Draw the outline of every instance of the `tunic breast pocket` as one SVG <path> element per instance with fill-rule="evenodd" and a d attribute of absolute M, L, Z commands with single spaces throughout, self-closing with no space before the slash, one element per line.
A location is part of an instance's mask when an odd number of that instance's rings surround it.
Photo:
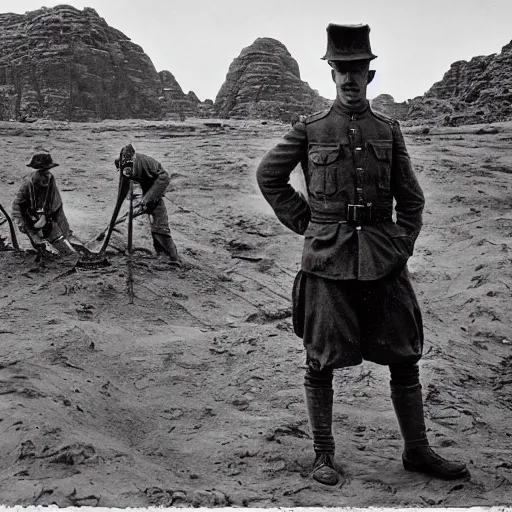
<path fill-rule="evenodd" d="M 390 190 L 392 156 L 392 140 L 383 140 L 379 141 L 368 141 L 369 153 L 368 151 L 369 158 L 375 159 L 377 163 L 378 173 L 378 186 L 380 191 L 389 192 Z"/>
<path fill-rule="evenodd" d="M 343 151 L 340 144 L 333 144 L 331 145 L 311 145 L 308 153 L 309 165 L 309 190 L 310 194 L 318 198 L 331 197 L 340 191 L 342 187 L 342 180 L 339 174 L 340 166 L 340 161 L 343 156 Z"/>

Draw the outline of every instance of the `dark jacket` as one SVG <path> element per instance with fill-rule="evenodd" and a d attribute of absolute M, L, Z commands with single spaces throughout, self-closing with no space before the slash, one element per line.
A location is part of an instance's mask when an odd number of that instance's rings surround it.
<path fill-rule="evenodd" d="M 153 158 L 137 152 L 133 164 L 133 172 L 130 178 L 139 183 L 144 194 L 143 199 L 146 204 L 150 207 L 154 207 L 158 201 L 162 198 L 170 181 L 170 177 L 159 162 Z"/>
<path fill-rule="evenodd" d="M 33 229 L 33 224 L 39 217 L 38 210 L 43 210 L 46 216 L 50 219 L 55 219 L 57 214 L 62 208 L 62 201 L 59 190 L 56 184 L 55 179 L 51 172 L 47 171 L 37 171 L 25 178 L 12 204 L 12 215 L 16 222 L 20 226 L 25 226 L 29 229 Z"/>
<path fill-rule="evenodd" d="M 337 100 L 329 110 L 313 115 L 298 123 L 286 134 L 281 142 L 264 156 L 257 170 L 257 178 L 260 189 L 282 223 L 297 233 L 305 236 L 301 270 L 326 278 L 372 280 L 379 279 L 405 263 L 412 254 L 415 241 L 421 229 L 424 196 L 412 169 L 409 157 L 398 122 L 373 111 L 368 107 L 359 112 L 349 112 Z M 359 228 L 347 222 L 347 204 L 358 204 L 356 190 L 356 165 L 364 168 L 363 187 L 365 204 L 371 204 L 374 221 Z M 303 168 L 308 191 L 309 202 L 289 184 L 290 173 L 300 162 Z M 358 144 L 362 149 L 362 158 L 359 164 L 355 164 L 353 148 L 348 133 L 352 127 L 360 136 Z M 394 198 L 396 223 L 392 220 Z"/>

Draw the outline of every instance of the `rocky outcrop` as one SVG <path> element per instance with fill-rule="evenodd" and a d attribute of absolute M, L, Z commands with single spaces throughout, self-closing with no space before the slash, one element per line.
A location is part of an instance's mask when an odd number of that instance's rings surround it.
<path fill-rule="evenodd" d="M 171 72 L 166 70 L 158 73 L 161 81 L 162 95 L 160 96 L 162 109 L 166 118 L 177 116 L 182 119 L 189 116 L 197 116 L 201 102 L 192 90 L 187 94 L 184 93 L 181 87 Z"/>
<path fill-rule="evenodd" d="M 186 96 L 190 102 L 196 105 L 201 102 L 197 96 L 193 91 L 189 91 Z"/>
<path fill-rule="evenodd" d="M 402 120 L 406 119 L 409 110 L 409 106 L 407 102 L 396 103 L 394 99 L 391 95 L 387 94 L 382 94 L 370 100 L 372 109 L 382 113 L 385 115 L 398 120 Z"/>
<path fill-rule="evenodd" d="M 429 122 L 452 126 L 510 120 L 512 119 L 512 42 L 502 48 L 499 54 L 475 57 L 469 61 L 458 61 L 452 64 L 450 68 L 445 74 L 442 80 L 434 84 L 424 96 L 411 100 L 408 119 L 411 123 L 418 123 Z"/>
<path fill-rule="evenodd" d="M 305 82 L 301 80 L 299 66 L 282 43 L 274 39 L 268 38 L 258 38 L 253 44 L 243 49 L 240 54 L 230 65 L 225 81 L 217 95 L 214 105 L 215 115 L 221 118 L 244 118 L 277 119 L 289 122 L 294 114 L 309 114 L 328 107 L 332 102 L 322 97 Z"/>
<path fill-rule="evenodd" d="M 109 118 L 157 118 L 161 116 L 161 104 L 159 100 L 161 85 L 160 79 L 150 59 L 141 48 L 119 31 L 111 27 L 92 8 L 85 8 L 81 11 L 69 5 L 60 5 L 53 8 L 43 8 L 20 15 L 9 13 L 0 16 L 0 119 L 20 119 L 27 117 L 48 118 L 62 120 L 89 120 Z"/>
<path fill-rule="evenodd" d="M 205 101 L 198 104 L 197 111 L 197 116 L 201 118 L 210 118 L 215 116 L 214 102 L 210 99 L 206 99 Z"/>

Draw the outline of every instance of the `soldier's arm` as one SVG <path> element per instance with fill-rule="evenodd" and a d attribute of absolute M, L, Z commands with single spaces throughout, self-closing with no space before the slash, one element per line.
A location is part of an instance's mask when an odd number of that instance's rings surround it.
<path fill-rule="evenodd" d="M 290 131 L 286 133 L 281 142 L 279 143 L 264 156 L 257 169 L 257 182 L 264 197 L 273 209 L 280 222 L 290 229 L 299 234 L 303 234 L 308 226 L 311 214 L 309 205 L 303 195 L 292 187 L 289 182 L 291 171 L 303 160 L 307 150 L 307 140 L 305 124 L 299 121 Z"/>
<path fill-rule="evenodd" d="M 141 157 L 140 163 L 143 172 L 150 177 L 150 179 L 154 180 L 150 189 L 144 194 L 143 201 L 148 205 L 157 201 L 164 195 L 169 184 L 170 180 L 169 174 L 165 171 L 160 163 L 154 159 L 149 157 Z"/>
<path fill-rule="evenodd" d="M 398 122 L 393 122 L 393 150 L 391 176 L 391 187 L 392 193 L 396 201 L 396 223 L 408 231 L 411 236 L 416 239 L 422 227 L 422 214 L 425 202 L 424 195 L 412 168 L 411 162 L 400 127 Z"/>

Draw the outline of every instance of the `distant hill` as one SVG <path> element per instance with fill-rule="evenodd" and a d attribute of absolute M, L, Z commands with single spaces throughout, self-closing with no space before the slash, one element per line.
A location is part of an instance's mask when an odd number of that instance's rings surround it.
<path fill-rule="evenodd" d="M 176 115 L 182 119 L 187 116 L 198 117 L 210 117 L 213 111 L 213 103 L 210 99 L 202 103 L 192 90 L 185 94 L 173 74 L 169 71 L 165 70 L 158 73 L 161 81 L 162 92 L 160 97 L 161 103 L 162 113 L 164 117 L 172 117 Z"/>
<path fill-rule="evenodd" d="M 218 93 L 214 104 L 215 114 L 220 117 L 249 118 L 272 118 L 288 122 L 296 114 L 309 114 L 328 107 L 332 102 L 322 97 L 305 82 L 301 80 L 298 64 L 281 42 L 271 38 L 258 38 L 253 44 L 243 49 L 238 57 L 234 59 L 230 66 L 224 83 Z"/>
<path fill-rule="evenodd" d="M 192 90 L 185 94 L 170 70 L 157 72 L 149 56 L 123 33 L 112 27 L 91 8 L 77 9 L 66 4 L 51 8 L 43 8 L 23 14 L 0 13 L 0 120 L 28 120 L 38 118 L 77 121 L 132 118 L 150 119 L 196 117 L 272 119 L 288 122 L 296 115 L 313 113 L 328 107 L 333 102 L 324 98 L 301 79 L 299 65 L 280 41 L 270 38 L 258 38 L 233 60 L 215 100 L 200 101 Z M 435 124 L 449 126 L 512 120 L 512 41 L 498 53 L 453 63 L 442 79 L 421 96 L 398 104 L 386 93 L 371 100 L 374 109 L 409 124 Z"/>
<path fill-rule="evenodd" d="M 110 26 L 92 8 L 77 9 L 66 4 L 52 8 L 43 8 L 23 14 L 0 14 L 0 120 L 34 118 L 81 121 L 90 120 L 133 118 L 159 118 L 168 114 L 185 112 L 189 115 L 199 103 L 194 93 L 185 96 L 178 84 L 169 95 L 169 81 L 176 81 L 170 72 L 158 74 L 150 58 L 144 53 L 143 49 L 118 30 Z"/>
<path fill-rule="evenodd" d="M 160 83 L 158 75 L 150 59 L 141 48 L 119 31 L 111 27 L 92 8 L 85 8 L 81 11 L 71 6 L 61 5 L 54 8 L 43 8 L 23 14 L 0 14 L 0 30 L 3 36 L 0 40 L 0 119 L 19 119 L 25 116 L 75 120 L 138 117 L 155 117 L 160 115 L 160 106 L 157 93 Z"/>
<path fill-rule="evenodd" d="M 455 62 L 445 74 L 442 80 L 436 83 L 423 95 L 410 101 L 410 107 L 407 118 L 412 124 L 427 122 L 450 126 L 512 120 L 512 42 L 504 46 L 499 54 L 473 57 L 469 62 L 463 60 Z"/>
<path fill-rule="evenodd" d="M 36 118 L 77 121 L 132 118 L 144 118 L 153 119 L 190 116 L 211 117 L 273 118 L 289 121 L 293 114 L 309 114 L 331 104 L 300 79 L 299 66 L 281 42 L 267 38 L 258 38 L 252 46 L 243 49 L 239 57 L 234 60 L 214 103 L 210 100 L 201 103 L 193 91 L 184 93 L 172 73 L 166 70 L 158 73 L 149 56 L 123 33 L 112 27 L 91 8 L 80 10 L 68 5 L 60 5 L 53 8 L 43 8 L 23 14 L 0 13 L 0 120 L 24 120 Z"/>
<path fill-rule="evenodd" d="M 395 119 L 399 120 L 403 120 L 407 118 L 409 107 L 407 103 L 408 102 L 396 103 L 394 99 L 391 95 L 387 94 L 381 94 L 371 100 L 370 101 L 372 109 L 373 109 Z"/>

